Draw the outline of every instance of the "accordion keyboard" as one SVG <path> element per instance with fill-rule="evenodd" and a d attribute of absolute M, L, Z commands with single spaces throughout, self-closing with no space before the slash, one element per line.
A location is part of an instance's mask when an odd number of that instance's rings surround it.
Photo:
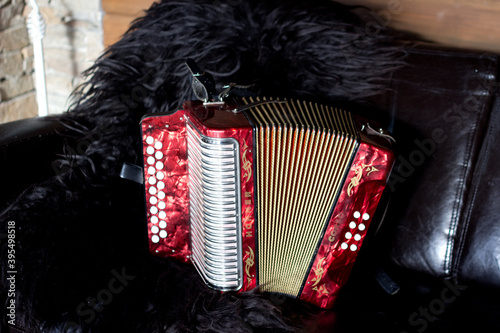
<path fill-rule="evenodd" d="M 190 176 L 190 206 L 192 259 L 196 267 L 205 280 L 207 284 L 220 290 L 236 290 L 241 288 L 242 277 L 241 260 L 241 245 L 239 241 L 241 234 L 241 207 L 239 173 L 238 143 L 233 139 L 229 138 L 221 139 L 204 137 L 189 122 L 187 128 L 188 162 L 188 168 Z"/>

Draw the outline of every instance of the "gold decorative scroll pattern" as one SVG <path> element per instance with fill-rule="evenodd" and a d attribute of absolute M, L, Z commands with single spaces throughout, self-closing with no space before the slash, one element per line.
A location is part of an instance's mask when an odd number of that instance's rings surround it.
<path fill-rule="evenodd" d="M 318 285 L 322 278 L 324 271 L 322 265 L 325 258 L 323 258 L 317 263 L 315 271 L 315 278 L 310 281 L 314 282 L 312 286 L 312 290 L 314 290 L 321 294 L 330 294 L 323 283 L 320 287 L 316 286 Z"/>
<path fill-rule="evenodd" d="M 249 245 L 248 247 L 248 251 L 245 251 L 245 252 L 248 256 L 246 260 L 245 261 L 245 272 L 247 276 L 247 287 L 250 286 L 252 277 L 250 273 L 250 269 L 255 263 L 255 258 L 254 253 L 251 247 Z"/>
<path fill-rule="evenodd" d="M 351 179 L 349 184 L 348 187 L 347 193 L 349 197 L 352 196 L 352 192 L 354 188 L 358 186 L 360 183 L 360 181 L 363 176 L 363 170 L 367 171 L 366 172 L 366 176 L 369 176 L 372 172 L 379 171 L 379 170 L 375 168 L 372 164 L 368 165 L 362 164 L 357 170 L 356 168 L 355 174 Z"/>
<path fill-rule="evenodd" d="M 243 150 L 242 159 L 242 168 L 244 169 L 244 173 L 243 175 L 244 181 L 249 181 L 252 175 L 252 168 L 251 163 L 247 158 L 246 156 L 248 151 L 248 146 L 246 142 L 243 142 L 242 146 Z"/>

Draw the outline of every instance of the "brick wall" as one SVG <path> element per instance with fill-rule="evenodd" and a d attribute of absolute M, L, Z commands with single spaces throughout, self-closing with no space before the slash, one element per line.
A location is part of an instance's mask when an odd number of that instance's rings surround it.
<path fill-rule="evenodd" d="M 32 74 L 33 74 L 33 51 L 30 43 L 24 18 L 22 14 L 25 6 L 23 1 L 17 0 L 0 0 L 0 122 L 4 122 L 16 119 L 37 116 L 37 107 Z"/>
<path fill-rule="evenodd" d="M 70 103 L 70 94 L 82 81 L 81 73 L 90 66 L 103 51 L 102 12 L 100 0 L 37 0 L 41 13 L 46 23 L 46 32 L 43 41 L 48 107 L 49 113 L 54 114 L 66 111 Z M 0 122 L 5 122 L 37 115 L 36 94 L 34 88 L 33 49 L 30 43 L 26 25 L 26 19 L 31 10 L 28 0 L 0 0 Z"/>

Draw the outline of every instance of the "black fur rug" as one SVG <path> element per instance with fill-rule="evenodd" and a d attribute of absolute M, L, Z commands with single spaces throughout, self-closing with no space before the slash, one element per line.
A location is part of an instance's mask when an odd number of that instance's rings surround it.
<path fill-rule="evenodd" d="M 206 287 L 191 266 L 154 258 L 147 254 L 144 207 L 141 187 L 118 178 L 122 162 L 140 163 L 139 121 L 145 113 L 173 111 L 192 96 L 188 71 L 184 64 L 185 58 L 193 58 L 221 83 L 254 84 L 262 95 L 312 98 L 324 102 L 347 101 L 362 103 L 369 97 L 384 90 L 392 71 L 401 65 L 401 52 L 392 34 L 383 27 L 366 24 L 360 17 L 364 10 L 350 8 L 327 1 L 231 1 L 165 1 L 153 5 L 142 18 L 134 22 L 127 34 L 109 49 L 87 72 L 88 82 L 75 94 L 76 102 L 70 112 L 59 117 L 76 135 L 68 138 L 67 155 L 58 162 L 60 171 L 45 182 L 31 186 L 0 214 L 1 231 L 5 233 L 7 220 L 17 222 L 17 326 L 30 327 L 31 332 L 221 332 L 298 331 L 313 320 L 314 309 L 306 305 L 254 291 L 240 294 L 215 292 Z M 1 281 L 6 281 L 6 263 L 3 254 L 0 263 Z M 2 328 L 6 328 L 6 316 L 1 315 Z M 6 299 L 6 288 L 1 288 L 2 299 Z M 2 243 L 1 252 L 6 254 L 6 244 Z"/>

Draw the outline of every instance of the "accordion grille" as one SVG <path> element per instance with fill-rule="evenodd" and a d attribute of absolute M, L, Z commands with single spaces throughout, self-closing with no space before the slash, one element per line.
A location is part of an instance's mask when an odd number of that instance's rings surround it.
<path fill-rule="evenodd" d="M 254 125 L 257 185 L 257 210 L 258 282 L 264 291 L 283 293 L 298 297 L 312 262 L 316 250 L 357 147 L 359 140 L 350 113 L 315 104 L 291 101 L 284 101 L 279 103 L 258 103 L 245 112 Z M 243 101 L 248 104 L 263 101 L 251 98 Z"/>
<path fill-rule="evenodd" d="M 242 283 L 241 252 L 241 245 L 238 241 L 241 237 L 241 205 L 239 175 L 239 147 L 236 140 L 229 138 L 209 138 L 202 135 L 188 121 L 187 128 L 187 140 L 190 206 L 190 214 L 192 258 L 196 268 L 209 286 L 221 290 L 236 290 L 240 288 Z"/>

